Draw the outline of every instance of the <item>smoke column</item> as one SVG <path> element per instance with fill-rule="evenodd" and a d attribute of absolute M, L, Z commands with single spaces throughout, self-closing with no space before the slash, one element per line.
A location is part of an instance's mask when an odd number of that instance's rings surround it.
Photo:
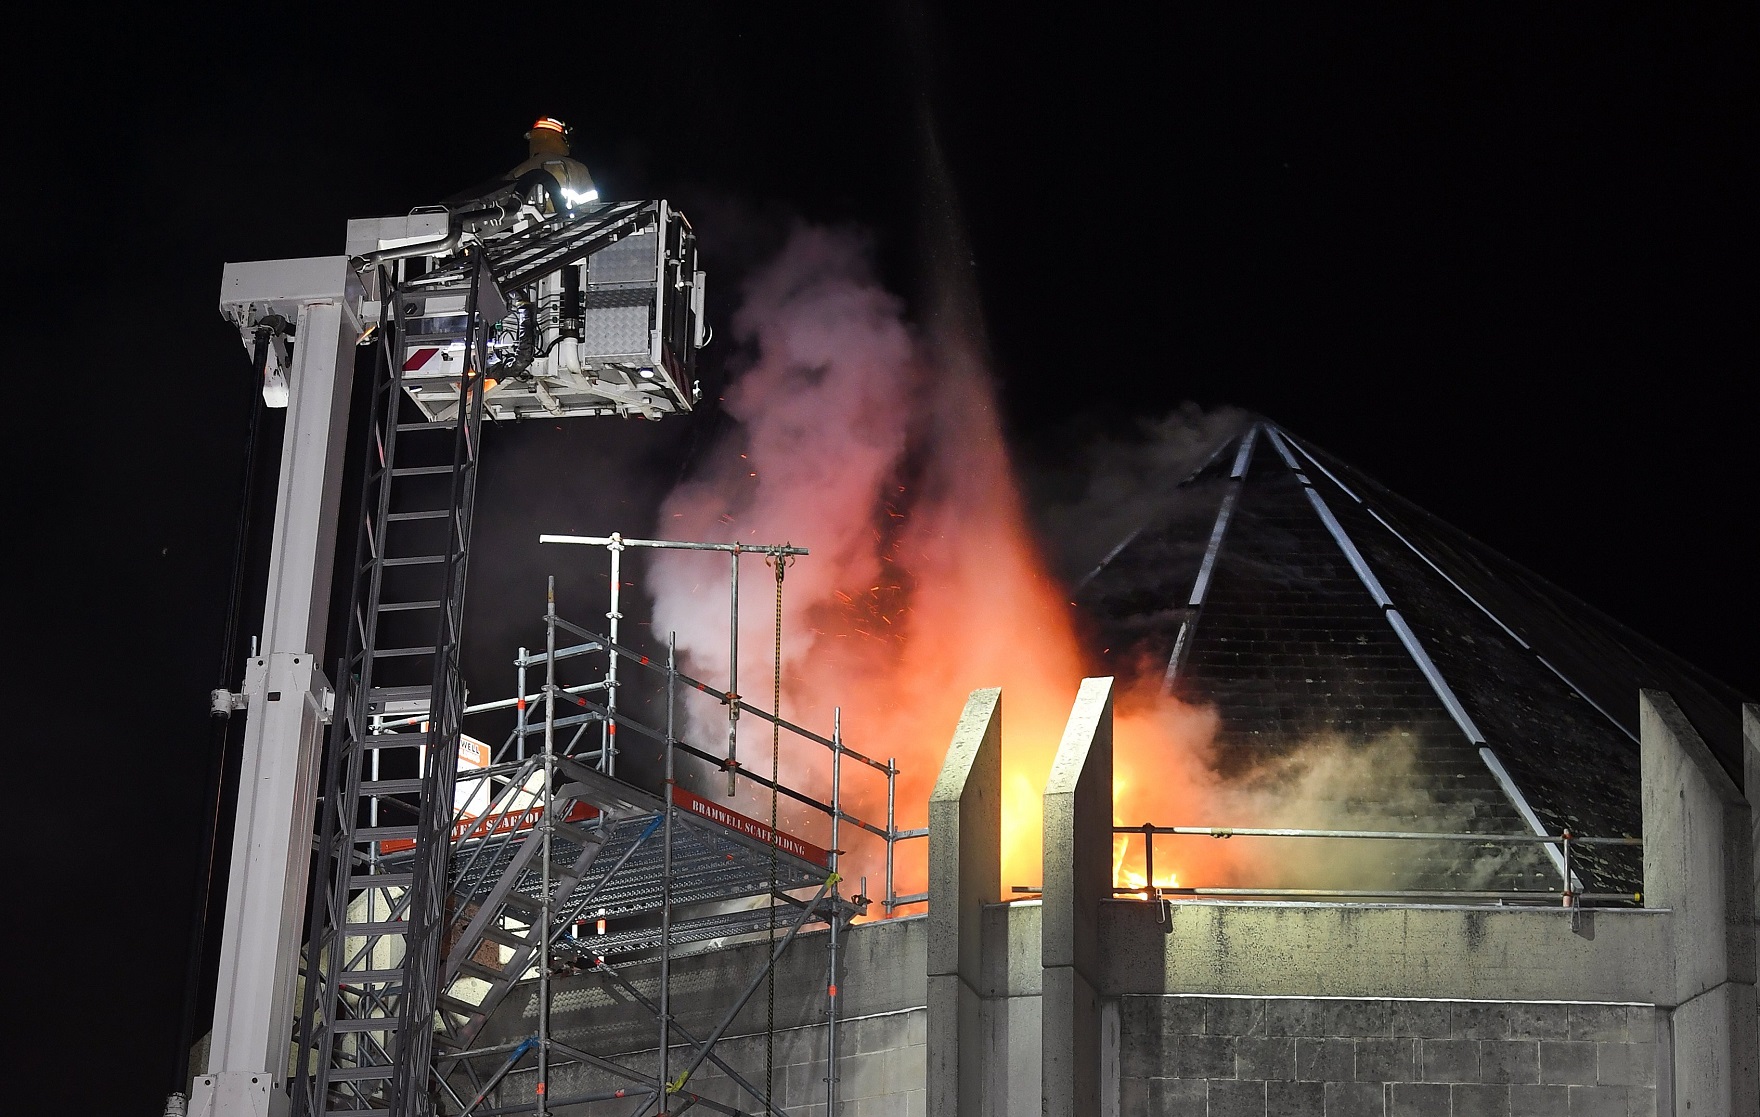
<path fill-rule="evenodd" d="M 663 504 L 659 533 L 670 538 L 803 545 L 813 552 L 787 569 L 783 597 L 784 716 L 826 735 L 839 705 L 849 746 L 875 758 L 899 757 L 898 825 L 923 826 L 928 795 L 966 696 L 977 686 L 1003 686 L 1009 799 L 1007 879 L 1037 883 L 1038 793 L 1084 667 L 1065 602 L 1031 540 L 1000 427 L 990 376 L 964 347 L 936 343 L 906 322 L 901 303 L 877 284 L 863 239 L 847 232 L 805 227 L 796 229 L 777 259 L 748 282 L 734 329 L 755 360 L 733 383 L 723 405 L 738 426 L 712 450 L 704 467 Z M 655 561 L 655 630 L 676 632 L 688 669 L 711 681 L 727 678 L 727 556 L 670 552 Z M 750 559 L 742 579 L 740 679 L 743 697 L 767 709 L 771 676 L 771 573 Z M 821 796 L 828 794 L 829 754 L 816 746 L 784 743 L 784 780 Z M 845 764 L 844 808 L 877 824 L 885 824 L 885 780 Z M 769 770 L 769 727 L 747 716 L 741 726 L 741 762 L 751 769 Z M 705 703 L 691 711 L 690 734 L 716 752 L 726 732 L 725 710 Z M 899 892 L 921 891 L 925 846 L 900 849 Z M 881 891 L 875 850 L 844 840 L 856 858 L 844 875 L 868 874 L 871 894 Z M 784 801 L 784 823 L 821 834 L 813 822 Z M 743 810 L 767 813 L 768 800 L 747 796 Z"/>
<path fill-rule="evenodd" d="M 908 322 L 901 302 L 877 283 L 864 239 L 850 232 L 800 226 L 777 257 L 746 284 L 734 331 L 751 362 L 733 381 L 722 406 L 734 423 L 661 507 L 661 538 L 805 546 L 812 552 L 786 569 L 781 599 L 783 717 L 829 737 L 837 707 L 847 745 L 875 759 L 898 758 L 897 826 L 924 826 L 927 798 L 967 695 L 978 686 L 1004 688 L 1003 886 L 1040 884 L 1041 796 L 1049 766 L 1082 675 L 1112 671 L 1088 662 L 1076 633 L 1075 610 L 1047 568 L 1030 526 L 998 417 L 993 383 L 957 315 L 930 332 Z M 1161 664 L 1122 672 L 1116 699 L 1115 818 L 1124 824 L 1355 826 L 1377 824 L 1417 757 L 1410 743 L 1301 739 L 1232 781 L 1219 780 L 1213 764 L 1217 714 L 1159 693 Z M 1272 846 L 1263 841 L 1197 838 L 1157 842 L 1156 884 L 1375 886 L 1404 875 L 1379 846 Z M 728 558 L 725 554 L 670 551 L 657 554 L 651 575 L 655 633 L 676 632 L 685 670 L 718 686 L 728 678 Z M 753 555 L 742 565 L 739 686 L 744 701 L 768 710 L 773 677 L 774 575 Z M 783 783 L 826 801 L 830 798 L 830 753 L 819 745 L 783 734 L 779 763 Z M 879 827 L 886 823 L 886 783 L 879 773 L 845 762 L 842 808 Z M 840 835 L 846 879 L 866 876 L 870 896 L 883 895 L 883 846 L 849 827 Z M 727 709 L 693 692 L 682 729 L 687 740 L 714 754 L 725 749 Z M 770 725 L 748 714 L 740 721 L 740 764 L 767 777 L 770 766 Z M 926 843 L 917 839 L 899 848 L 896 887 L 901 895 L 925 890 Z M 781 828 L 821 844 L 829 838 L 824 818 L 783 798 L 778 805 Z M 1224 417 L 1164 423 L 1167 445 L 1210 445 Z M 1116 841 L 1115 878 L 1121 886 L 1142 884 L 1142 838 Z M 1457 822 L 1425 795 L 1392 805 L 1404 821 Z M 703 766 L 683 776 L 700 793 L 723 797 L 725 777 Z M 734 808 L 767 819 L 769 795 L 747 783 Z"/>

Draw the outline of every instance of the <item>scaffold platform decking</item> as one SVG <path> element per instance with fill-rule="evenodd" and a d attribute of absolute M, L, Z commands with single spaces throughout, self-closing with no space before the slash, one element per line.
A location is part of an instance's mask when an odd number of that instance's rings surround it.
<path fill-rule="evenodd" d="M 549 900 L 552 953 L 561 961 L 591 964 L 603 960 L 638 961 L 661 948 L 662 930 L 656 918 L 666 899 L 661 828 L 665 806 L 662 799 L 566 756 L 553 758 L 562 783 L 555 793 Z M 440 1013 L 446 1025 L 439 1045 L 459 1050 L 468 1045 L 506 994 L 521 981 L 534 977 L 544 890 L 539 837 L 542 807 L 515 812 L 490 812 L 464 828 L 454 850 L 450 897 L 455 924 L 465 921 L 446 951 Z M 767 929 L 772 919 L 767 900 L 774 894 L 822 886 L 829 875 L 829 851 L 675 786 L 671 898 L 676 916 L 669 935 L 673 949 L 695 943 L 715 943 Z M 852 919 L 861 908 L 827 893 L 803 913 L 809 922 Z M 507 786 L 520 786 L 518 768 Z M 511 827 L 503 822 L 512 814 L 520 820 Z"/>

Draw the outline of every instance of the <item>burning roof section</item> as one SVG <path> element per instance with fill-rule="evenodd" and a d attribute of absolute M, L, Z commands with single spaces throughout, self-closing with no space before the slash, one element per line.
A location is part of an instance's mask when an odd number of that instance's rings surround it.
<path fill-rule="evenodd" d="M 1322 738 L 1362 748 L 1389 741 L 1406 744 L 1412 763 L 1348 794 L 1352 822 L 1401 829 L 1637 837 L 1641 831 L 1637 690 L 1647 686 L 1669 691 L 1740 784 L 1739 694 L 1273 423 L 1257 419 L 1169 493 L 1158 518 L 1142 525 L 1081 582 L 1078 598 L 1114 651 L 1128 650 L 1163 673 L 1163 686 L 1186 701 L 1214 705 L 1220 719 L 1214 763 L 1222 778 L 1247 775 Z M 1586 892 L 1631 893 L 1642 889 L 1639 850 L 1605 846 L 1574 849 L 1571 864 Z M 1558 860 L 1525 846 L 1478 887 L 1556 887 Z M 1263 818 L 1202 820 L 1221 825 L 1281 825 Z M 1440 864 L 1423 886 L 1447 887 Z"/>

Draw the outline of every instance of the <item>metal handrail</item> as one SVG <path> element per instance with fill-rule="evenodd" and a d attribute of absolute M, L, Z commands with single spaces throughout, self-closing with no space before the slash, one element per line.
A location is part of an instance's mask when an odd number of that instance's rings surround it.
<path fill-rule="evenodd" d="M 1146 823 L 1140 826 L 1113 826 L 1114 834 L 1138 834 L 1149 833 L 1227 838 L 1235 836 L 1256 837 L 1304 837 L 1354 839 L 1383 839 L 1525 844 L 1586 844 L 1642 846 L 1642 838 L 1621 837 L 1617 838 L 1576 836 L 1567 831 L 1559 835 L 1493 834 L 1454 832 L 1341 830 L 1286 828 L 1159 826 Z"/>
<path fill-rule="evenodd" d="M 1488 834 L 1448 832 L 1199 826 L 1161 826 L 1146 822 L 1137 826 L 1113 825 L 1113 835 L 1141 834 L 1145 840 L 1144 887 L 1113 886 L 1112 893 L 1157 900 L 1173 896 L 1409 898 L 1442 899 L 1559 899 L 1563 907 L 1575 907 L 1585 901 L 1642 903 L 1642 893 L 1589 893 L 1574 889 L 1570 850 L 1577 845 L 1642 847 L 1642 838 L 1580 836 L 1567 829 L 1558 834 Z M 1560 846 L 1563 884 L 1560 890 L 1416 890 L 1284 889 L 1208 887 L 1161 887 L 1154 884 L 1154 839 L 1159 834 L 1227 839 L 1234 837 L 1305 838 L 1458 842 L 1483 844 Z M 1037 889 L 1016 887 L 1017 892 L 1037 892 Z"/>

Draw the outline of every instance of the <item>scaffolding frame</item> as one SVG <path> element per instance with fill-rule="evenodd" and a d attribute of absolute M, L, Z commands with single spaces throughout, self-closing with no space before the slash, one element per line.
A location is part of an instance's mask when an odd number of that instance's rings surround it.
<path fill-rule="evenodd" d="M 854 897 L 844 897 L 838 866 L 846 822 L 885 844 L 885 912 L 927 901 L 926 893 L 900 896 L 894 882 L 897 842 L 927 837 L 927 829 L 895 826 L 897 758 L 880 761 L 846 745 L 840 708 L 828 738 L 745 700 L 737 690 L 739 560 L 754 554 L 774 563 L 807 554 L 804 548 L 631 539 L 615 534 L 604 537 L 544 536 L 541 541 L 604 545 L 611 561 L 609 632 L 601 634 L 557 615 L 553 577 L 548 584 L 543 652 L 518 649 L 515 697 L 465 706 L 465 716 L 513 708 L 516 724 L 482 769 L 459 771 L 451 834 L 449 949 L 440 976 L 432 1088 L 460 1117 L 531 1111 L 545 1117 L 553 1106 L 624 1097 L 636 1103 L 631 1116 L 700 1106 L 710 1112 L 744 1113 L 689 1091 L 688 1082 L 706 1062 L 719 1070 L 764 1112 L 782 1117 L 772 1098 L 716 1054 L 716 1046 L 805 926 L 820 921 L 828 926 L 825 1105 L 834 1113 L 838 1095 L 838 975 L 842 931 L 869 907 L 865 878 Z M 669 635 L 664 663 L 620 643 L 622 550 L 633 547 L 727 552 L 730 556 L 730 671 L 725 690 L 678 670 L 676 634 Z M 564 972 L 595 974 L 653 1017 L 657 1044 L 655 1072 L 647 1075 L 555 1039 L 550 1024 L 552 975 Z M 669 980 L 676 950 L 708 939 L 756 938 L 769 928 L 772 947 L 764 963 L 702 1039 L 673 1019 Z M 830 831 L 826 851 L 690 793 L 677 784 L 677 758 L 681 751 L 725 772 L 736 791 L 740 780 L 822 815 Z M 829 803 L 749 769 L 738 761 L 738 722 L 743 713 L 830 752 Z M 472 1042 L 506 994 L 535 980 L 538 986 L 537 1034 L 518 1041 L 479 1047 Z M 730 727 L 724 755 L 682 739 L 676 720 L 683 686 L 727 706 Z M 664 777 L 657 797 L 616 779 L 619 731 L 635 733 L 660 746 Z M 846 757 L 887 780 L 887 817 L 883 826 L 844 807 L 843 762 Z M 552 1099 L 547 1088 L 551 1068 L 571 1062 L 595 1067 L 630 1083 L 621 1092 Z M 533 1103 L 485 1106 L 510 1073 L 534 1051 L 538 1081 L 546 1086 Z M 646 677 L 664 696 L 664 726 L 649 726 L 618 702 L 618 691 Z M 486 981 L 493 969 L 477 961 L 488 942 L 501 965 L 489 992 L 475 1005 L 454 995 L 461 977 Z M 424 716 L 388 709 L 373 721 L 373 733 L 427 733 Z M 604 670 L 592 681 L 563 686 L 557 671 L 562 660 L 602 656 Z M 657 999 L 644 996 L 619 970 L 628 958 L 658 964 Z M 381 842 L 370 857 L 393 870 L 411 852 Z M 606 932 L 606 921 L 658 915 L 659 925 Z M 518 947 L 495 933 L 497 923 L 526 930 Z M 768 901 L 756 908 L 724 910 L 731 902 L 761 895 Z M 528 672 L 541 664 L 545 682 L 528 692 Z M 704 864 L 741 869 L 702 880 Z M 674 1066 L 672 1046 L 679 1041 L 688 1049 L 682 1067 Z M 601 934 L 584 936 L 579 929 L 596 917 Z M 711 914 L 681 916 L 679 910 L 702 907 Z M 703 842 L 722 843 L 705 856 Z"/>

